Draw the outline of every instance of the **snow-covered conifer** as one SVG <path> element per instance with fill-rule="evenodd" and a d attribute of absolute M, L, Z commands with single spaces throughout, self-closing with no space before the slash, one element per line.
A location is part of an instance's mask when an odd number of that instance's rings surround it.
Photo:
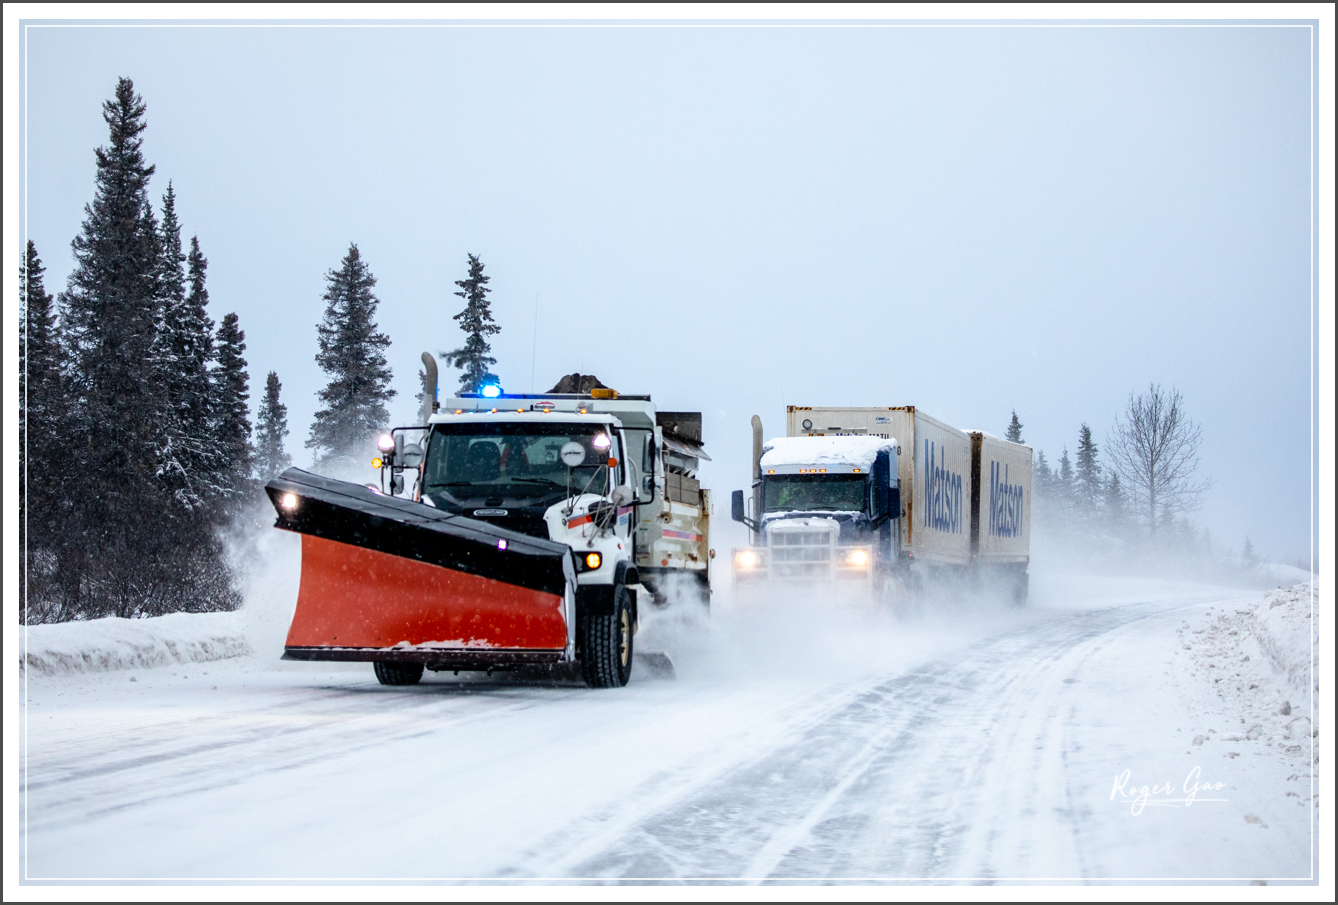
<path fill-rule="evenodd" d="M 1034 469 L 1033 482 L 1037 497 L 1047 496 L 1054 478 L 1053 470 L 1048 461 L 1043 449 L 1037 451 Z"/>
<path fill-rule="evenodd" d="M 211 386 L 208 366 L 212 353 L 212 324 L 203 308 L 208 299 L 204 287 L 206 261 L 200 252 L 197 238 L 192 237 L 190 255 L 183 252 L 173 188 L 170 183 L 163 201 L 163 215 L 159 231 L 159 270 L 160 314 L 153 359 L 156 380 L 165 400 L 166 408 L 160 429 L 159 477 L 177 505 L 187 511 L 202 510 L 225 489 L 221 477 L 223 459 L 215 443 L 211 421 Z"/>
<path fill-rule="evenodd" d="M 1008 441 L 1021 444 L 1023 441 L 1021 432 L 1023 426 L 1020 421 L 1015 410 L 1013 410 L 1010 422 L 1006 431 L 1006 438 Z"/>
<path fill-rule="evenodd" d="M 285 448 L 284 441 L 289 432 L 287 421 L 287 408 L 280 400 L 281 385 L 276 372 L 270 371 L 267 375 L 264 393 L 258 408 L 255 447 L 255 461 L 258 480 L 264 482 L 277 475 L 291 465 L 291 459 Z"/>
<path fill-rule="evenodd" d="M 460 289 L 455 295 L 465 300 L 466 307 L 454 317 L 466 335 L 465 344 L 460 348 L 445 354 L 444 359 L 447 364 L 461 369 L 460 393 L 478 392 L 480 386 L 489 375 L 489 367 L 497 362 L 489 355 L 491 348 L 486 337 L 500 333 L 500 328 L 492 317 L 488 295 L 491 290 L 486 286 L 490 278 L 483 273 L 484 266 L 476 255 L 468 254 L 469 271 L 466 279 L 454 282 Z"/>
<path fill-rule="evenodd" d="M 1075 500 L 1082 507 L 1084 518 L 1090 518 L 1095 514 L 1102 492 L 1102 469 L 1098 461 L 1098 444 L 1093 440 L 1091 429 L 1085 422 L 1080 427 L 1076 458 L 1074 489 Z"/>
<path fill-rule="evenodd" d="M 60 337 L 52 297 L 44 288 L 44 268 L 34 243 L 28 240 L 20 273 L 19 392 L 19 534 L 21 555 L 25 557 L 20 573 L 20 581 L 27 585 L 27 576 L 50 545 L 58 517 L 55 504 L 59 489 L 60 457 L 53 454 L 63 441 L 62 420 L 66 410 L 62 390 Z"/>
<path fill-rule="evenodd" d="M 249 387 L 245 357 L 245 333 L 240 329 L 236 313 L 227 313 L 221 320 L 215 340 L 215 367 L 212 372 L 216 445 L 223 459 L 223 498 L 230 502 L 237 501 L 245 494 L 252 470 L 251 428 L 248 403 Z"/>
<path fill-rule="evenodd" d="M 397 392 L 390 387 L 392 374 L 384 353 L 391 340 L 378 329 L 375 317 L 378 300 L 372 291 L 377 281 L 362 258 L 356 244 L 352 244 L 339 269 L 327 273 L 326 309 L 318 330 L 319 351 L 315 359 L 331 380 L 317 395 L 324 407 L 317 412 L 305 445 L 315 451 L 318 466 L 355 452 L 386 426 L 389 419 L 386 404 Z"/>
<path fill-rule="evenodd" d="M 1106 521 L 1114 528 L 1118 528 L 1124 520 L 1125 501 L 1124 494 L 1118 473 L 1112 473 L 1104 488 L 1104 513 Z"/>
<path fill-rule="evenodd" d="M 121 616 L 145 611 L 161 563 L 171 559 L 158 516 L 164 512 L 155 479 L 164 403 L 152 363 L 160 307 L 157 226 L 147 194 L 153 170 L 142 155 L 145 105 L 129 79 L 121 78 L 102 113 L 109 130 L 109 142 L 96 150 L 96 189 L 79 233 L 72 242 L 74 265 L 66 291 L 60 295 L 62 329 L 69 355 L 71 420 L 61 448 L 79 485 L 67 491 L 78 496 L 60 525 L 70 554 L 61 569 L 75 595 Z"/>

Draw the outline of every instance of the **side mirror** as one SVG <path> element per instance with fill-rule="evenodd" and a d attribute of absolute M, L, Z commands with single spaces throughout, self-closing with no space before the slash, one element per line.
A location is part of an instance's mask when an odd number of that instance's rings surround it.
<path fill-rule="evenodd" d="M 744 494 L 742 490 L 734 490 L 731 496 L 731 516 L 733 521 L 740 522 L 745 522 Z"/>
<path fill-rule="evenodd" d="M 610 502 L 615 506 L 619 507 L 632 500 L 633 496 L 632 488 L 626 485 L 619 485 L 613 489 L 610 495 Z"/>
<path fill-rule="evenodd" d="M 891 490 L 885 482 L 879 481 L 877 485 L 877 512 L 880 517 L 890 517 L 892 510 L 890 502 Z"/>
<path fill-rule="evenodd" d="M 890 519 L 900 518 L 901 508 L 900 490 L 898 486 L 891 488 L 887 488 L 888 504 L 886 510 Z"/>
<path fill-rule="evenodd" d="M 399 464 L 406 468 L 416 468 L 422 463 L 424 456 L 424 452 L 421 446 L 417 444 L 411 443 L 403 446 L 402 450 L 398 451 Z"/>

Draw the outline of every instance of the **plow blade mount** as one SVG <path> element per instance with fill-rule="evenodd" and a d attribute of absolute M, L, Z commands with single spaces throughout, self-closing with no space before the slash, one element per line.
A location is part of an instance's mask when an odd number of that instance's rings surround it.
<path fill-rule="evenodd" d="M 302 534 L 301 580 L 295 614 L 286 643 L 284 659 L 404 662 L 421 663 L 431 668 L 472 669 L 569 661 L 574 658 L 575 570 L 569 549 L 564 545 L 514 532 L 405 499 L 387 496 L 359 484 L 335 480 L 291 468 L 265 486 L 279 516 L 274 526 Z"/>

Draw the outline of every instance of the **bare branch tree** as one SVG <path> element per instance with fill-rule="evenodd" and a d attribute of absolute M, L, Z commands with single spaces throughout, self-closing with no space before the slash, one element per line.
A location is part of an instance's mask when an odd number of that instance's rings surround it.
<path fill-rule="evenodd" d="M 1107 444 L 1113 470 L 1120 478 L 1134 511 L 1141 511 L 1151 533 L 1155 534 L 1160 522 L 1170 522 L 1175 516 L 1195 510 L 1212 483 L 1210 478 L 1200 480 L 1196 477 L 1201 430 L 1185 413 L 1181 394 L 1174 387 L 1168 392 L 1151 383 L 1144 394 L 1131 393 L 1123 416 L 1117 419 Z"/>

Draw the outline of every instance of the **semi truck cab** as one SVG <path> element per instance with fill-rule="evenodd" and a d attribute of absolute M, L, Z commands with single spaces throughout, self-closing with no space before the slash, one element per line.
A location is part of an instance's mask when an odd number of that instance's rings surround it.
<path fill-rule="evenodd" d="M 734 550 L 732 571 L 736 588 L 770 579 L 837 583 L 841 586 L 881 591 L 903 566 L 899 559 L 902 506 L 896 466 L 897 440 L 873 437 L 790 437 L 772 439 L 762 446 L 752 500 L 746 502 L 743 490 L 733 492 L 732 517 L 752 529 L 753 546 Z"/>

